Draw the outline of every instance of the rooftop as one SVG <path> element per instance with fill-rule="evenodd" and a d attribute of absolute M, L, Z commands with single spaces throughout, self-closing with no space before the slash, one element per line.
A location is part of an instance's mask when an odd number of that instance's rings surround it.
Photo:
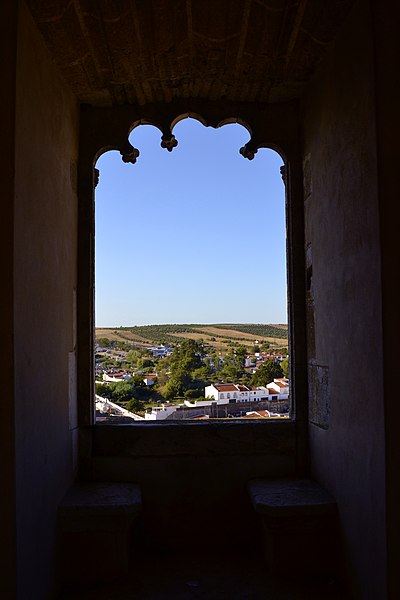
<path fill-rule="evenodd" d="M 215 384 L 214 386 L 219 392 L 223 392 L 238 391 L 238 387 L 236 385 L 232 384 Z"/>

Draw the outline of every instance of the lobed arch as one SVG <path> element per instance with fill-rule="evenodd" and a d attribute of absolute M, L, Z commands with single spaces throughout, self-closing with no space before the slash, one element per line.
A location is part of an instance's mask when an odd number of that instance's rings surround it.
<path fill-rule="evenodd" d="M 286 164 L 290 160 L 293 164 L 299 156 L 300 137 L 296 102 L 277 104 L 234 103 L 198 100 L 179 100 L 166 104 L 149 104 L 142 106 L 125 105 L 112 107 L 94 107 L 82 104 L 81 111 L 80 159 L 80 168 L 91 158 L 92 165 L 102 153 L 108 150 L 118 150 L 126 162 L 135 162 L 135 157 L 131 155 L 133 148 L 128 139 L 132 131 L 140 125 L 151 124 L 161 131 L 161 143 L 169 152 L 175 147 L 173 130 L 179 121 L 189 117 L 197 120 L 207 127 L 219 128 L 227 124 L 237 123 L 243 126 L 249 133 L 250 138 L 243 148 L 242 155 L 251 160 L 260 148 L 271 148 L 280 154 Z"/>
<path fill-rule="evenodd" d="M 292 392 L 291 418 L 296 424 L 299 442 L 298 460 L 302 464 L 306 459 L 307 396 L 306 338 L 305 317 L 306 280 L 304 258 L 304 226 L 302 176 L 299 127 L 295 103 L 264 105 L 209 102 L 201 100 L 181 101 L 169 104 L 154 104 L 137 107 L 128 105 L 109 108 L 96 108 L 85 105 L 81 109 L 80 154 L 78 169 L 79 224 L 78 229 L 78 320 L 80 327 L 78 334 L 78 395 L 80 399 L 79 418 L 81 427 L 94 426 L 94 358 L 93 354 L 94 324 L 94 189 L 98 175 L 94 164 L 105 151 L 118 150 L 124 162 L 135 165 L 140 155 L 140 148 L 135 148 L 129 140 L 130 134 L 140 125 L 153 125 L 160 131 L 162 147 L 171 152 L 178 142 L 173 132 L 178 122 L 189 117 L 194 118 L 206 127 L 218 128 L 233 123 L 241 124 L 249 133 L 249 140 L 238 150 L 243 157 L 252 161 L 260 148 L 270 148 L 280 155 L 284 163 L 282 170 L 286 193 L 288 305 Z"/>

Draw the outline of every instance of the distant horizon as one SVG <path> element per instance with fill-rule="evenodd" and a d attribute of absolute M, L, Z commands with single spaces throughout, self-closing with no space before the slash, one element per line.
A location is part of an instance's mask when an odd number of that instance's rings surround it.
<path fill-rule="evenodd" d="M 215 321 L 209 322 L 195 321 L 191 321 L 179 322 L 176 321 L 172 322 L 162 322 L 142 323 L 130 325 L 95 325 L 96 329 L 124 328 L 137 327 L 169 325 L 281 325 L 288 326 L 288 323 L 280 322 L 268 322 L 234 321 Z"/>

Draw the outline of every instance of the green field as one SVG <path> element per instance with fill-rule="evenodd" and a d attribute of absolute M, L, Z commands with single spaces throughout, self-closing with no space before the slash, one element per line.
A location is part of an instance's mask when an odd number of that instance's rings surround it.
<path fill-rule="evenodd" d="M 164 324 L 162 325 L 151 325 L 115 328 L 96 328 L 96 339 L 106 338 L 110 340 L 147 345 L 173 345 L 187 338 L 201 340 L 219 350 L 236 343 L 252 347 L 257 340 L 258 343 L 269 342 L 271 349 L 288 346 L 288 325 L 282 324 Z"/>

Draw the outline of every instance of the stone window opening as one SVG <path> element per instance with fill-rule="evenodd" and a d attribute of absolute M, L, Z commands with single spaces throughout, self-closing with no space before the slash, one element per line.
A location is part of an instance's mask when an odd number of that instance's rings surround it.
<path fill-rule="evenodd" d="M 119 150 L 123 161 L 127 163 L 136 163 L 140 154 L 139 150 L 133 147 L 128 140 L 114 145 L 104 146 L 94 153 L 94 158 L 96 162 L 103 152 L 114 148 Z M 136 123 L 136 126 L 142 124 L 155 124 L 163 132 L 161 138 L 161 146 L 170 152 L 176 147 L 177 143 L 175 136 L 172 132 L 173 127 L 182 119 L 189 116 L 196 116 L 192 114 L 185 114 L 175 119 L 170 127 L 160 126 L 155 122 L 148 120 L 142 119 Z M 93 258 L 91 258 L 91 263 L 89 268 L 81 269 L 81 280 L 83 270 L 89 292 L 88 296 L 82 300 L 82 291 L 78 305 L 78 310 L 82 311 L 82 307 L 86 309 L 94 306 L 94 298 L 90 291 L 93 287 Z M 274 150 L 279 150 L 278 144 L 261 144 L 257 147 L 258 139 L 252 134 L 249 142 L 240 148 L 240 154 L 245 158 L 252 160 L 258 151 L 259 147 L 269 147 Z M 94 319 L 93 309 L 92 307 L 90 320 L 93 328 L 90 328 L 89 333 L 86 331 L 84 336 L 80 336 L 80 347 L 90 347 L 89 341 L 93 343 Z M 93 415 L 94 411 L 93 407 L 94 401 L 89 401 L 91 402 L 81 409 L 82 423 L 93 423 L 94 419 Z M 93 357 L 88 363 L 90 367 L 84 377 L 81 378 L 80 388 L 88 390 L 93 389 L 93 383 L 89 383 L 89 378 L 88 374 L 92 373 Z M 94 227 L 90 227 L 93 233 L 89 245 L 88 240 L 82 245 L 90 248 L 89 256 L 93 257 L 93 239 Z M 239 118 L 227 119 L 220 121 L 219 126 L 230 123 L 244 123 Z M 284 181 L 287 185 L 287 163 L 281 169 L 281 174 Z M 96 167 L 92 179 L 92 186 L 95 186 L 98 180 L 98 171 Z M 293 394 L 291 400 L 291 418 L 293 419 L 297 416 L 294 409 Z M 293 269 L 291 263 L 297 262 L 290 259 L 294 256 L 292 251 L 292 257 L 287 255 L 287 267 Z M 293 326 L 293 320 L 290 324 L 290 313 L 289 315 L 289 339 Z M 82 195 L 82 172 L 82 165 L 81 163 L 80 180 L 81 184 L 80 189 Z M 288 191 L 286 186 L 286 210 L 288 206 Z M 80 360 L 80 375 L 82 376 L 82 364 L 86 361 Z M 289 308 L 292 308 L 294 304 L 292 298 L 289 302 Z M 196 117 L 204 124 L 208 124 L 205 119 Z M 93 209 L 91 206 L 90 214 L 93 223 Z M 281 155 L 284 161 L 286 160 L 285 154 L 281 151 Z M 93 398 L 95 394 L 90 393 L 88 397 Z M 82 223 L 82 214 L 83 210 L 81 210 L 80 220 Z M 246 127 L 250 133 L 252 128 Z M 288 274 L 288 280 L 290 280 L 290 271 Z M 93 356 L 89 351 L 88 356 Z M 118 137 L 121 139 L 120 131 Z M 290 230 L 288 232 L 290 241 Z M 289 215 L 289 221 L 289 225 L 291 220 Z M 301 259 L 296 261 L 301 263 Z M 82 337 L 87 339 L 82 341 Z M 82 358 L 83 353 L 79 354 Z M 82 379 L 87 380 L 82 382 Z"/>
<path fill-rule="evenodd" d="M 133 162 L 138 164 L 125 166 L 118 158 L 117 153 L 100 157 L 96 166 L 101 172 L 100 184 L 96 189 L 96 256 L 95 260 L 96 272 L 96 313 L 101 312 L 98 325 L 102 326 L 102 322 L 108 318 L 102 315 L 106 312 L 102 307 L 102 296 L 107 296 L 112 288 L 118 289 L 119 294 L 114 294 L 115 312 L 122 316 L 114 317 L 125 326 L 137 324 L 126 322 L 126 316 L 124 312 L 128 306 L 131 313 L 135 314 L 135 295 L 149 295 L 149 300 L 156 297 L 157 290 L 151 287 L 153 283 L 149 278 L 145 289 L 141 289 L 138 294 L 133 293 L 133 297 L 129 298 L 132 291 L 128 282 L 134 280 L 136 271 L 138 280 L 145 281 L 146 275 L 143 270 L 139 256 L 135 260 L 135 268 L 130 274 L 128 270 L 130 266 L 124 256 L 130 256 L 140 255 L 140 249 L 146 247 L 146 240 L 141 236 L 140 229 L 132 223 L 132 232 L 139 241 L 131 246 L 125 242 L 125 238 L 129 238 L 129 229 L 125 229 L 120 217 L 123 213 L 129 221 L 128 213 L 133 210 L 130 205 L 136 206 L 133 216 L 137 218 L 138 223 L 144 223 L 147 215 L 149 231 L 153 228 L 158 232 L 157 215 L 168 204 L 168 211 L 161 218 L 165 232 L 165 243 L 159 240 L 156 245 L 163 248 L 163 253 L 168 253 L 169 247 L 173 244 L 172 240 L 178 235 L 185 238 L 185 233 L 193 228 L 191 213 L 198 214 L 197 203 L 199 199 L 194 189 L 191 190 L 187 183 L 184 187 L 185 193 L 189 195 L 189 216 L 184 228 L 179 227 L 178 223 L 173 222 L 173 230 L 170 230 L 169 219 L 169 213 L 174 211 L 174 196 L 179 196 L 179 190 L 184 184 L 179 184 L 179 172 L 173 177 L 174 187 L 179 189 L 172 195 L 168 184 L 160 186 L 151 182 L 149 167 L 160 169 L 161 180 L 170 176 L 169 171 L 161 175 L 164 164 L 171 165 L 171 158 L 160 149 L 155 148 L 157 128 L 153 126 L 146 125 L 135 128 L 131 134 L 132 141 L 141 147 L 141 154 L 138 150 L 134 150 L 130 153 Z M 197 133 L 196 142 L 201 148 L 206 139 L 211 153 L 216 151 L 210 145 L 218 146 L 218 150 L 226 156 L 221 156 L 220 175 L 216 176 L 209 162 L 204 157 L 204 167 L 209 173 L 209 178 L 213 185 L 222 186 L 222 196 L 226 197 L 221 199 L 221 193 L 214 192 L 216 196 L 216 203 L 223 205 L 230 202 L 229 191 L 224 192 L 224 180 L 228 174 L 226 163 L 234 161 L 242 168 L 245 175 L 242 179 L 241 185 L 244 191 L 247 187 L 253 198 L 251 210 L 251 215 L 271 214 L 276 229 L 280 232 L 284 225 L 284 207 L 279 205 L 282 201 L 280 188 L 282 184 L 276 166 L 280 162 L 278 157 L 275 153 L 258 159 L 258 163 L 250 170 L 250 166 L 239 156 L 232 156 L 232 139 L 245 139 L 247 133 L 245 129 L 233 124 L 225 124 L 221 132 L 217 131 L 210 137 L 210 130 L 205 130 L 203 124 L 198 124 L 193 119 L 180 122 L 177 129 L 182 128 L 181 124 L 190 127 L 189 132 Z M 263 238 L 264 231 L 256 224 L 261 222 L 261 217 L 257 217 L 253 229 L 257 232 L 259 252 L 272 245 L 275 254 L 274 265 L 270 265 L 269 270 L 274 273 L 278 272 L 278 280 L 272 273 L 269 278 L 275 279 L 275 287 L 280 289 L 281 283 L 279 278 L 283 279 L 285 294 L 281 301 L 283 312 L 285 312 L 286 298 L 286 251 L 283 235 L 278 245 L 270 234 L 270 240 Z M 199 271 L 203 262 L 206 266 L 202 276 L 204 286 L 206 284 L 212 288 L 220 284 L 213 271 L 212 261 L 206 256 L 204 260 L 197 257 L 198 252 L 193 251 L 194 270 Z M 105 330 L 100 335 L 106 337 L 109 333 L 111 338 L 123 343 L 130 343 L 130 330 L 119 330 L 115 321 L 115 330 Z M 260 176 L 265 179 L 266 187 L 271 186 L 271 200 L 262 199 L 262 191 L 257 183 L 253 183 L 253 179 L 257 182 L 257 171 L 263 163 L 267 171 Z M 180 286 L 178 280 L 175 286 L 165 290 L 170 299 L 171 307 L 179 301 L 179 296 L 188 292 Z M 157 262 L 157 252 L 150 233 L 145 254 L 148 261 L 153 264 Z M 270 302 L 273 306 L 278 303 L 271 293 L 271 298 L 265 297 L 266 302 L 265 317 L 262 322 L 284 322 L 283 318 L 269 318 L 268 312 L 277 308 L 267 308 Z M 155 322 L 173 323 L 186 321 L 179 315 L 173 315 L 172 318 L 167 317 L 163 320 L 156 316 Z M 216 209 L 215 219 L 222 218 L 221 223 L 224 227 L 224 219 L 229 223 L 233 220 L 228 212 L 222 214 Z M 185 151 L 190 157 L 194 155 L 193 149 L 187 149 L 190 143 L 184 128 L 181 134 L 184 136 Z M 166 145 L 165 138 L 161 142 L 161 146 L 170 151 L 179 145 L 174 135 L 170 145 Z M 238 200 L 234 197 L 232 206 L 236 212 L 243 212 L 242 206 L 238 207 Z M 197 173 L 201 173 L 200 167 L 192 162 L 193 166 L 193 181 Z M 245 301 L 244 306 L 249 313 L 257 311 L 259 305 L 248 308 Z M 246 206 L 242 218 L 243 222 L 250 221 Z M 208 186 L 203 197 L 213 196 L 213 189 L 208 190 Z M 165 258 L 158 256 L 158 260 L 164 265 L 164 269 L 168 269 L 169 265 L 162 262 Z M 220 143 L 217 136 L 221 137 L 222 132 L 228 140 Z M 205 215 L 204 227 L 210 222 L 207 214 Z M 110 265 L 105 276 L 103 264 Z M 225 262 L 225 271 L 234 268 Z M 173 294 L 179 286 L 179 293 L 175 299 Z M 147 208 L 150 199 L 155 208 Z M 188 322 L 197 321 L 195 314 Z M 101 421 L 111 416 L 104 416 L 101 412 Z M 157 279 L 156 267 L 152 279 Z M 261 322 L 259 315 L 253 322 Z M 222 323 L 233 319 L 222 318 Z M 97 406 L 103 408 L 103 404 L 98 401 Z M 180 172 L 183 179 L 185 174 L 181 168 Z M 204 248 L 202 254 L 206 254 L 208 248 Z M 124 282 L 128 283 L 124 294 Z M 232 394 L 228 393 L 226 398 L 231 399 Z M 112 234 L 117 230 L 122 230 L 116 235 Z M 206 208 L 211 203 L 205 200 Z M 101 374 L 96 362 L 96 370 Z M 153 191 L 147 193 L 147 187 Z M 217 253 L 219 247 L 215 241 Z M 169 166 L 173 173 L 174 166 Z M 195 200 L 190 198 L 190 194 L 194 196 Z M 177 152 L 182 150 L 174 150 L 175 156 Z M 97 193 L 100 187 L 102 193 Z M 120 201 L 120 195 L 125 199 Z M 186 210 L 184 205 L 180 210 Z M 189 251 L 186 246 L 184 252 Z M 240 318 L 233 321 L 240 322 Z M 235 259 L 230 258 L 233 264 Z M 159 310 L 155 305 L 154 310 Z M 111 322 L 106 325 L 111 327 Z M 101 243 L 97 243 L 100 237 Z M 226 310 L 229 311 L 229 303 Z M 237 396 L 235 391 L 233 398 Z M 184 159 L 178 156 L 181 161 Z"/>

